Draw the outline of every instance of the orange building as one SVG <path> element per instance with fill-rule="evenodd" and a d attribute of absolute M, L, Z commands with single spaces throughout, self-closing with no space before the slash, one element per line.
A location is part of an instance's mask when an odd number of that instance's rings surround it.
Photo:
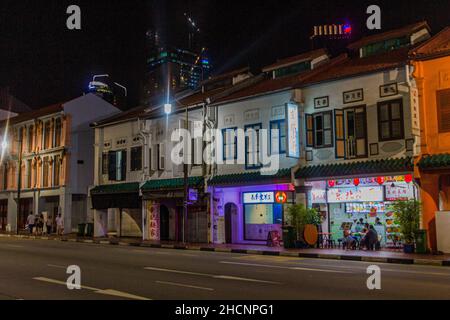
<path fill-rule="evenodd" d="M 417 101 L 420 108 L 420 120 L 421 132 L 420 155 L 415 162 L 415 175 L 421 187 L 421 200 L 423 204 L 423 228 L 427 229 L 429 234 L 429 243 L 433 251 L 437 251 L 436 230 L 436 223 L 435 216 L 437 211 L 446 211 L 450 210 L 449 190 L 450 186 L 450 26 L 423 44 L 411 51 L 414 69 L 413 75 L 417 85 Z"/>
<path fill-rule="evenodd" d="M 14 117 L 0 122 L 1 151 L 0 172 L 0 231 L 15 231 L 17 226 L 22 232 L 25 228 L 27 217 L 30 213 L 35 215 L 44 213 L 44 219 L 49 218 L 54 223 L 57 214 L 61 214 L 64 220 L 65 233 L 70 233 L 74 231 L 79 223 L 88 222 L 88 187 L 93 183 L 94 133 L 89 125 L 92 122 L 120 112 L 117 108 L 93 94 L 88 94 L 65 103 L 54 105 L 37 110 L 23 113 Z M 19 209 L 17 203 L 19 189 L 20 193 Z"/>

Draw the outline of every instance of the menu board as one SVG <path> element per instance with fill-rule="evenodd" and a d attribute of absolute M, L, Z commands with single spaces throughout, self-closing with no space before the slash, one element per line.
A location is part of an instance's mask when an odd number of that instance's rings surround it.
<path fill-rule="evenodd" d="M 328 203 L 335 203 L 358 202 L 375 202 L 384 201 L 384 194 L 382 186 L 374 186 L 372 187 L 363 187 L 341 188 L 332 188 L 328 190 L 327 195 Z"/>

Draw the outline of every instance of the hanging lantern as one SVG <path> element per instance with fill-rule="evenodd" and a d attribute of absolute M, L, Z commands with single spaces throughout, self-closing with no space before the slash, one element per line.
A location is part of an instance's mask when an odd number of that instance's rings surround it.
<path fill-rule="evenodd" d="M 405 182 L 409 184 L 410 183 L 413 181 L 413 176 L 411 174 L 407 174 L 406 176 L 405 174 Z"/>
<path fill-rule="evenodd" d="M 383 185 L 385 181 L 385 178 L 380 176 L 381 177 L 377 177 L 376 180 L 379 185 Z"/>
<path fill-rule="evenodd" d="M 359 186 L 360 182 L 360 179 L 359 178 L 355 178 L 353 181 L 353 182 L 355 186 Z"/>
<path fill-rule="evenodd" d="M 329 187 L 331 188 L 335 186 L 335 180 L 329 180 L 328 183 Z"/>

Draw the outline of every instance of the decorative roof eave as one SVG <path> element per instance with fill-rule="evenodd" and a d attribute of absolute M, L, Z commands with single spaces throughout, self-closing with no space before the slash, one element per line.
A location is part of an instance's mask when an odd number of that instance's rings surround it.
<path fill-rule="evenodd" d="M 139 184 L 138 182 L 134 183 L 122 183 L 116 184 L 102 185 L 94 187 L 90 192 L 91 195 L 95 195 L 116 194 L 139 193 Z"/>
<path fill-rule="evenodd" d="M 446 153 L 446 154 L 427 155 L 421 158 L 417 165 L 421 171 L 426 172 L 427 172 L 450 171 L 450 154 Z"/>
<path fill-rule="evenodd" d="M 408 157 L 406 158 L 392 159 L 368 161 L 323 165 L 304 167 L 298 170 L 296 174 L 296 179 L 319 180 L 334 178 L 336 179 L 357 177 L 363 175 L 370 175 L 389 174 L 394 175 L 399 174 L 403 174 L 407 172 L 413 172 L 414 168 L 412 158 Z"/>
<path fill-rule="evenodd" d="M 169 191 L 182 190 L 184 187 L 184 178 L 174 178 L 176 179 L 171 179 L 151 180 L 147 181 L 141 188 L 142 192 L 161 191 Z M 201 188 L 204 184 L 204 177 L 188 177 L 188 187 L 194 187 Z"/>
<path fill-rule="evenodd" d="M 280 169 L 276 174 L 272 175 L 263 175 L 259 172 L 254 172 L 238 174 L 220 175 L 214 177 L 209 180 L 208 183 L 209 186 L 223 187 L 232 186 L 242 186 L 252 184 L 252 185 L 275 184 L 286 184 L 292 182 L 291 175 L 291 169 Z"/>

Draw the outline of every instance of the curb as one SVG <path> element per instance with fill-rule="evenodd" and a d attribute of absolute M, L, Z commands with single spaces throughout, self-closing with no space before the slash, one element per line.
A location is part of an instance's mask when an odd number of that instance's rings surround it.
<path fill-rule="evenodd" d="M 121 246 L 166 249 L 182 250 L 241 254 L 271 256 L 279 256 L 296 258 L 319 259 L 333 260 L 354 261 L 380 263 L 408 265 L 418 265 L 431 266 L 450 267 L 450 260 L 436 260 L 420 259 L 371 257 L 351 255 L 321 254 L 313 253 L 299 253 L 284 251 L 273 251 L 255 250 L 239 249 L 225 248 L 203 247 L 191 247 L 183 245 L 176 245 L 156 244 L 136 242 L 125 242 L 114 240 L 102 240 L 75 238 L 63 238 L 44 236 L 44 237 L 20 235 L 0 234 L 0 238 L 13 238 L 35 240 L 42 240 L 78 243 Z"/>

